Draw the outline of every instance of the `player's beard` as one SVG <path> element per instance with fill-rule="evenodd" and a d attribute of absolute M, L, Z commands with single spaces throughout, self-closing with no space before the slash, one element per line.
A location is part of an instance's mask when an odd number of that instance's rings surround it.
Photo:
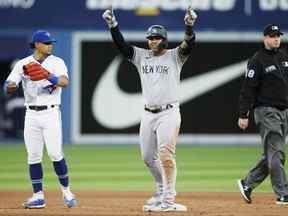
<path fill-rule="evenodd" d="M 164 48 L 162 44 L 163 44 L 163 39 L 161 40 L 156 44 L 151 47 L 151 50 L 156 54 L 158 54 L 162 52 Z"/>

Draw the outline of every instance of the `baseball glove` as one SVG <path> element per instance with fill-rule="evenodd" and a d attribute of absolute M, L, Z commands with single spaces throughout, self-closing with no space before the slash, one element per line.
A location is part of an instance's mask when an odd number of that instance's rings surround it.
<path fill-rule="evenodd" d="M 45 79 L 48 79 L 50 72 L 45 69 L 39 64 L 33 62 L 23 66 L 24 74 L 28 75 L 32 81 L 37 81 Z"/>

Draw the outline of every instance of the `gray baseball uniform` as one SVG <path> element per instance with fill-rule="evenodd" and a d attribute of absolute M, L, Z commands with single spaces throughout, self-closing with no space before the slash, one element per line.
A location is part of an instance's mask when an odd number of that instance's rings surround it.
<path fill-rule="evenodd" d="M 166 199 L 173 201 L 176 194 L 175 190 L 176 172 L 175 152 L 176 142 L 180 126 L 181 120 L 179 109 L 178 90 L 180 82 L 180 73 L 187 56 L 181 56 L 178 51 L 178 48 L 167 50 L 166 53 L 160 56 L 154 56 L 151 50 L 141 49 L 143 48 L 134 47 L 134 55 L 131 61 L 137 68 L 140 76 L 142 89 L 146 110 L 142 117 L 140 128 L 140 142 L 142 155 L 143 159 L 151 171 L 155 179 L 159 191 L 161 191 L 163 186 Z M 160 162 L 167 159 L 171 159 L 173 162 L 168 171 L 164 167 L 162 168 Z M 164 109 L 162 112 L 153 113 L 153 110 L 160 110 Z M 164 158 L 159 160 L 159 153 Z M 163 173 L 166 178 L 166 181 L 162 179 Z"/>
<path fill-rule="evenodd" d="M 141 83 L 145 104 L 151 108 L 178 102 L 178 89 L 180 81 L 180 72 L 185 61 L 187 57 L 179 55 L 178 48 L 167 50 L 165 54 L 160 56 L 154 56 L 151 50 L 144 49 L 136 47 L 132 47 L 134 48 L 134 55 L 131 61 L 137 68 L 141 79 Z"/>
<path fill-rule="evenodd" d="M 140 130 L 140 139 L 141 151 L 143 159 L 155 180 L 157 190 L 154 196 L 147 201 L 143 208 L 144 211 L 187 211 L 186 206 L 174 202 L 176 194 L 175 188 L 176 178 L 176 164 L 175 157 L 176 141 L 179 132 L 181 120 L 178 95 L 180 80 L 180 73 L 183 65 L 190 54 L 195 38 L 192 28 L 197 16 L 190 8 L 184 18 L 186 26 L 185 40 L 176 48 L 172 49 L 167 49 L 168 45 L 167 33 L 166 28 L 160 25 L 153 25 L 148 29 L 146 37 L 148 41 L 149 50 L 132 46 L 126 43 L 118 27 L 118 23 L 111 9 L 107 9 L 102 15 L 110 29 L 112 37 L 117 47 L 123 55 L 135 65 L 140 76 L 144 103 L 144 112 L 141 119 Z"/>

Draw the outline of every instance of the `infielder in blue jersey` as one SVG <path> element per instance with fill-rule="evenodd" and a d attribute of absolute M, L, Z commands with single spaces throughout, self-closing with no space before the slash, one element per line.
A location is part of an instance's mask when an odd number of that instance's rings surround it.
<path fill-rule="evenodd" d="M 125 42 L 120 30 L 112 9 L 108 9 L 103 13 L 103 17 L 110 29 L 114 41 L 123 56 L 136 66 L 141 80 L 141 84 L 144 102 L 143 113 L 140 128 L 140 141 L 142 157 L 149 170 L 154 178 L 156 185 L 156 194 L 146 202 L 143 207 L 144 211 L 160 212 L 177 211 L 187 211 L 186 206 L 175 202 L 176 190 L 175 191 L 176 177 L 176 163 L 175 159 L 176 147 L 176 141 L 179 132 L 181 119 L 179 108 L 179 98 L 178 93 L 180 81 L 180 73 L 183 65 L 189 56 L 195 40 L 195 36 L 192 28 L 197 17 L 194 11 L 189 7 L 186 13 L 184 20 L 186 27 L 185 38 L 179 46 L 173 49 L 168 49 L 168 39 L 165 27 L 158 25 L 153 25 L 148 29 L 146 37 L 148 41 L 149 50 L 130 45 Z"/>
<path fill-rule="evenodd" d="M 32 35 L 31 47 L 34 51 L 33 54 L 18 61 L 15 65 L 12 71 L 8 77 L 5 84 L 5 89 L 8 95 L 12 94 L 17 88 L 21 81 L 25 99 L 26 115 L 25 113 L 24 136 L 25 144 L 28 156 L 29 171 L 33 190 L 33 196 L 22 205 L 26 208 L 44 208 L 46 204 L 45 202 L 42 184 L 43 177 L 42 162 L 43 148 L 45 144 L 49 156 L 53 163 L 54 169 L 58 177 L 63 195 L 65 205 L 72 207 L 77 204 L 76 200 L 69 187 L 68 171 L 62 150 L 62 126 L 60 108 L 62 87 L 68 86 L 68 79 L 67 68 L 64 62 L 61 58 L 52 55 L 53 47 L 53 43 L 57 41 L 51 37 L 47 31 L 38 30 Z"/>

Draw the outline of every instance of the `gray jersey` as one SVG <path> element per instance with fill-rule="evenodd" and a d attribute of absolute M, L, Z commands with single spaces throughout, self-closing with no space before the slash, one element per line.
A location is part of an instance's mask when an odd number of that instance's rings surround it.
<path fill-rule="evenodd" d="M 169 49 L 166 53 L 160 56 L 154 56 L 151 50 L 144 49 L 142 48 L 134 47 L 134 55 L 131 61 L 137 68 L 140 76 L 143 94 L 145 104 L 152 107 L 155 106 L 159 106 L 171 103 L 174 103 L 178 102 L 178 95 L 180 80 L 180 74 L 182 67 L 184 63 L 189 57 L 181 56 L 178 51 L 179 47 L 173 49 Z"/>

